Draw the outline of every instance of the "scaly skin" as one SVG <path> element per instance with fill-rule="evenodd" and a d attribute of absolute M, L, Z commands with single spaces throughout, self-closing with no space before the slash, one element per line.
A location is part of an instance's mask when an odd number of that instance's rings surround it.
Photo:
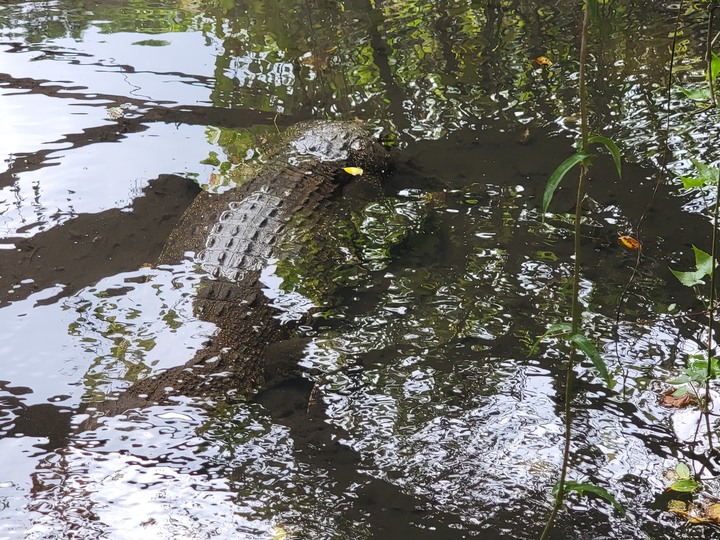
<path fill-rule="evenodd" d="M 387 152 L 356 123 L 312 122 L 298 125 L 268 165 L 251 180 L 239 187 L 221 194 L 201 193 L 189 207 L 172 233 L 157 264 L 170 264 L 180 261 L 187 251 L 195 252 L 198 264 L 208 275 L 201 287 L 193 308 L 199 317 L 218 326 L 218 333 L 186 364 L 167 370 L 134 384 L 114 400 L 95 405 L 107 415 L 164 401 L 170 395 L 220 395 L 225 398 L 246 396 L 265 384 L 266 364 L 278 365 L 278 355 L 287 361 L 302 344 L 302 340 L 294 339 L 290 327 L 279 323 L 260 286 L 260 272 L 268 257 L 276 255 L 274 246 L 289 228 L 303 227 L 310 230 L 322 214 L 323 202 L 331 199 L 356 201 L 356 197 L 342 195 L 357 183 L 375 184 L 390 169 Z M 344 166 L 360 166 L 366 171 L 362 176 L 353 177 L 342 171 Z"/>

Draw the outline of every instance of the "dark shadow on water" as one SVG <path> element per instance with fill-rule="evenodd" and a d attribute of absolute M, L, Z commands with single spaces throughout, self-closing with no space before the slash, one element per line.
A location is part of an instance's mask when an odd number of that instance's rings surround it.
<path fill-rule="evenodd" d="M 274 423 L 288 427 L 293 440 L 297 462 L 309 464 L 314 469 L 328 471 L 333 481 L 333 494 L 342 497 L 349 496 L 352 502 L 344 512 L 344 518 L 355 521 L 369 521 L 372 525 L 370 538 L 381 540 L 391 540 L 405 538 L 417 538 L 431 540 L 466 538 L 465 527 L 455 516 L 447 515 L 435 508 L 429 500 L 406 493 L 390 483 L 362 473 L 362 458 L 358 453 L 339 441 L 343 434 L 330 424 L 321 401 L 316 401 L 313 392 L 315 384 L 306 378 L 294 378 L 259 394 L 255 400 L 266 408 Z"/>
<path fill-rule="evenodd" d="M 53 303 L 60 297 L 69 295 L 107 276 L 136 269 L 145 264 L 154 264 L 171 231 L 185 209 L 200 191 L 194 182 L 176 175 L 164 175 L 150 183 L 134 201 L 129 211 L 114 209 L 95 214 L 82 214 L 61 225 L 39 233 L 27 239 L 15 239 L 15 250 L 0 250 L 0 266 L 7 270 L 0 274 L 0 288 L 5 294 L 0 295 L 0 306 L 23 299 L 34 292 L 59 284 L 63 285 L 62 291 L 51 298 L 44 299 L 42 303 Z"/>

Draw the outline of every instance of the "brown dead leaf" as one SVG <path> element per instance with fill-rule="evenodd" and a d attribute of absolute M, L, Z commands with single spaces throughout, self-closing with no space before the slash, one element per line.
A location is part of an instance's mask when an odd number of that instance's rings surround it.
<path fill-rule="evenodd" d="M 716 503 L 709 506 L 705 511 L 705 517 L 709 520 L 715 523 L 720 523 L 720 504 Z"/>
<path fill-rule="evenodd" d="M 629 236 L 619 236 L 619 240 L 627 249 L 635 251 L 640 250 L 641 246 L 640 242 L 634 238 Z"/>
<path fill-rule="evenodd" d="M 446 205 L 446 193 L 441 191 L 437 191 L 433 192 L 430 192 L 425 195 L 426 201 L 429 207 L 436 208 L 444 208 Z"/>
<path fill-rule="evenodd" d="M 329 60 L 328 56 L 324 54 L 318 55 L 313 55 L 312 53 L 308 53 L 299 59 L 300 64 L 313 68 L 317 71 L 324 71 L 328 69 Z"/>
<path fill-rule="evenodd" d="M 682 408 L 697 404 L 697 401 L 694 395 L 688 392 L 680 396 L 675 396 L 674 394 L 676 390 L 675 388 L 671 388 L 664 393 L 660 401 L 661 405 L 671 408 Z"/>
<path fill-rule="evenodd" d="M 687 505 L 686 503 L 678 500 L 671 500 L 668 506 L 668 511 L 681 516 L 686 519 L 689 523 L 698 524 L 709 523 L 709 519 L 701 515 L 701 509 L 692 504 Z"/>
<path fill-rule="evenodd" d="M 524 145 L 529 143 L 532 137 L 532 135 L 529 128 L 527 126 L 522 132 L 518 134 L 517 139 L 516 137 L 517 142 Z"/>

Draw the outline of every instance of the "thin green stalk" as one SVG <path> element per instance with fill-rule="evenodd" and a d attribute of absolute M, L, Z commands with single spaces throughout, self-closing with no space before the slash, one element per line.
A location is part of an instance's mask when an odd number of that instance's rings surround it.
<path fill-rule="evenodd" d="M 708 21 L 706 43 L 706 54 L 707 74 L 711 99 L 711 107 L 717 107 L 717 104 L 715 92 L 715 82 L 712 77 L 712 43 L 713 41 L 711 37 L 715 10 L 717 6 L 715 0 L 708 5 Z"/>
<path fill-rule="evenodd" d="M 705 386 L 705 396 L 703 410 L 706 419 L 709 451 L 713 452 L 712 433 L 710 426 L 709 412 L 712 404 L 710 389 L 711 378 L 713 374 L 713 339 L 715 323 L 716 277 L 715 267 L 717 259 L 717 233 L 720 202 L 720 193 L 716 188 L 716 199 L 713 212 L 713 222 L 711 242 L 711 259 L 713 263 L 710 275 L 710 291 L 708 321 L 707 367 Z M 713 104 L 715 104 L 715 95 L 714 90 L 715 82 L 712 78 L 711 36 L 716 5 L 714 1 L 709 10 L 709 15 L 707 39 L 707 56 L 709 80 Z"/>
<path fill-rule="evenodd" d="M 546 540 L 553 527 L 558 513 L 563 503 L 565 495 L 565 484 L 570 462 L 572 435 L 572 407 L 574 372 L 574 368 L 577 358 L 576 346 L 571 342 L 571 348 L 566 370 L 564 405 L 565 423 L 565 432 L 563 456 L 558 487 L 554 505 L 542 534 L 539 540 Z M 571 313 L 571 333 L 575 334 L 579 331 L 582 313 L 580 299 L 581 249 L 581 230 L 582 206 L 585 194 L 588 166 L 583 162 L 580 167 L 580 171 L 577 190 L 575 213 L 573 291 Z M 581 43 L 579 65 L 579 88 L 582 148 L 584 152 L 588 152 L 589 142 L 586 78 L 585 71 L 587 56 L 587 43 L 590 20 L 590 10 L 586 1 L 581 34 Z"/>

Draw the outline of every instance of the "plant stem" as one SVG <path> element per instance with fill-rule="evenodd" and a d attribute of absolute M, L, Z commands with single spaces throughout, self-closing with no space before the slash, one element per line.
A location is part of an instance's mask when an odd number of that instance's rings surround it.
<path fill-rule="evenodd" d="M 711 99 L 711 107 L 717 107 L 717 102 L 715 92 L 715 80 L 713 80 L 712 67 L 712 46 L 713 40 L 711 37 L 714 19 L 715 8 L 717 7 L 716 0 L 713 0 L 708 7 L 708 21 L 706 41 L 706 56 L 707 74 Z"/>
<path fill-rule="evenodd" d="M 563 456 L 557 492 L 554 505 L 542 534 L 539 540 L 546 540 L 553 527 L 558 513 L 563 503 L 565 494 L 565 483 L 570 462 L 572 435 L 572 407 L 574 372 L 577 356 L 577 349 L 572 341 L 566 371 L 564 401 L 565 427 L 565 432 Z M 580 299 L 581 249 L 581 229 L 582 207 L 585 194 L 588 167 L 584 161 L 580 166 L 580 171 L 577 189 L 575 212 L 573 289 L 571 313 L 571 333 L 575 334 L 579 331 L 582 313 Z M 585 71 L 587 56 L 587 43 L 590 18 L 590 10 L 586 1 L 581 34 L 581 43 L 579 65 L 579 89 L 581 124 L 582 150 L 587 152 L 589 135 L 588 122 L 586 78 Z"/>
<path fill-rule="evenodd" d="M 713 223 L 711 239 L 711 252 L 712 270 L 710 274 L 710 290 L 708 324 L 707 363 L 707 368 L 705 386 L 705 396 L 703 410 L 706 420 L 708 436 L 708 451 L 713 452 L 712 433 L 710 426 L 709 414 L 712 404 L 710 391 L 713 372 L 713 340 L 715 320 L 716 282 L 716 274 L 715 269 L 717 258 L 717 234 L 720 197 L 716 188 L 716 199 L 713 211 Z M 712 71 L 711 36 L 716 3 L 715 0 L 709 8 L 709 15 L 707 39 L 707 48 L 708 76 L 713 104 L 715 104 L 715 95 L 714 90 L 715 82 L 712 78 Z"/>

